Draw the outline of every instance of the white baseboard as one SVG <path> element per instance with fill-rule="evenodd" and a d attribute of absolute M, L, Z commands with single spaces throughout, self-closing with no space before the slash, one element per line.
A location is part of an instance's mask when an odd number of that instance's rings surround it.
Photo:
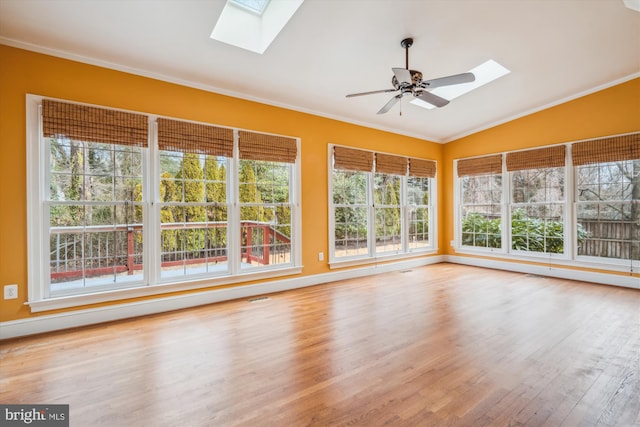
<path fill-rule="evenodd" d="M 444 256 L 432 256 L 382 264 L 370 265 L 361 268 L 347 269 L 316 275 L 298 277 L 271 281 L 258 284 L 211 290 L 136 302 L 117 304 L 96 308 L 71 311 L 56 314 L 40 316 L 12 321 L 0 322 L 0 339 L 6 339 L 47 332 L 153 314 L 230 300 L 244 298 L 312 286 L 335 281 L 361 277 L 444 262 Z"/>
<path fill-rule="evenodd" d="M 600 273 L 570 269 L 557 266 L 545 266 L 525 264 L 517 262 L 513 262 L 451 255 L 444 255 L 443 257 L 445 262 L 503 270 L 531 274 L 595 283 L 601 284 L 640 289 L 640 280 L 637 276 L 616 274 Z"/>

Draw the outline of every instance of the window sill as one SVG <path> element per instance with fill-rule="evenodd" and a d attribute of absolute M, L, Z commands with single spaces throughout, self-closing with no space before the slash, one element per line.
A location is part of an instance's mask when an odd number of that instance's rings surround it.
<path fill-rule="evenodd" d="M 459 247 L 455 249 L 455 255 L 468 255 L 480 257 L 495 258 L 514 261 L 520 261 L 534 263 L 542 263 L 559 267 L 563 266 L 567 266 L 602 270 L 620 273 L 636 272 L 640 271 L 640 262 L 625 260 L 613 260 L 607 261 L 600 258 L 590 257 L 579 257 L 571 260 L 568 256 L 559 254 L 538 254 L 526 255 L 521 252 L 517 253 L 508 253 L 501 249 L 485 250 L 479 249 L 461 248 Z"/>
<path fill-rule="evenodd" d="M 374 257 L 358 258 L 354 258 L 342 260 L 336 260 L 330 261 L 329 266 L 332 270 L 346 267 L 368 265 L 385 262 L 419 257 L 427 255 L 437 255 L 437 249 L 426 250 L 406 253 L 399 254 L 385 255 Z"/>
<path fill-rule="evenodd" d="M 32 313 L 90 305 L 127 299 L 160 295 L 168 293 L 215 287 L 225 285 L 235 284 L 298 274 L 302 272 L 303 266 L 290 267 L 259 272 L 243 273 L 236 275 L 162 284 L 151 286 L 141 286 L 133 288 L 122 289 L 79 295 L 57 297 L 26 302 Z"/>

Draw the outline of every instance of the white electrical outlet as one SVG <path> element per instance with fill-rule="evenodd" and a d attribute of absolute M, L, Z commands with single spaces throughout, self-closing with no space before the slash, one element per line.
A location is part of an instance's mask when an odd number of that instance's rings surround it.
<path fill-rule="evenodd" d="M 18 297 L 18 288 L 17 284 L 10 284 L 4 286 L 4 298 L 5 300 L 12 299 L 17 299 Z"/>
<path fill-rule="evenodd" d="M 323 261 L 324 259 L 324 254 L 323 252 L 319 252 L 318 255 L 318 259 L 319 261 Z"/>

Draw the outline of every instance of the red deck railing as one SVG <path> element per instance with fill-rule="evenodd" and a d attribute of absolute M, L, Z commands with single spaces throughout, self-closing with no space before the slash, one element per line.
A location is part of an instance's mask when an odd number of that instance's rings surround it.
<path fill-rule="evenodd" d="M 51 282 L 67 281 L 85 277 L 93 277 L 111 274 L 133 273 L 143 268 L 141 257 L 141 242 L 142 224 L 125 225 L 110 226 L 62 227 L 52 227 L 50 230 L 52 242 L 51 253 Z M 262 265 L 268 265 L 272 248 L 283 244 L 290 245 L 290 238 L 275 229 L 268 223 L 242 221 L 241 226 L 242 243 L 241 248 L 241 261 L 249 263 L 255 262 Z M 215 261 L 227 261 L 226 248 L 207 247 L 206 241 L 204 247 L 188 250 L 163 251 L 161 265 L 164 268 L 176 266 L 200 264 Z M 162 223 L 161 238 L 165 238 L 165 232 L 172 230 L 180 231 L 187 230 L 207 230 L 227 227 L 227 222 Z M 81 247 L 81 240 L 88 235 L 92 242 Z M 161 242 L 161 247 L 166 248 L 165 242 Z M 218 251 L 221 255 L 210 255 Z M 189 254 L 189 259 L 184 258 L 185 254 Z"/>

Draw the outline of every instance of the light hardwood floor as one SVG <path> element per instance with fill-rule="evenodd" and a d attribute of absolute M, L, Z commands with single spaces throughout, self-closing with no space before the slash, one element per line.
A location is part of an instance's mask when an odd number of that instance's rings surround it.
<path fill-rule="evenodd" d="M 640 426 L 640 291 L 448 264 L 440 264 L 401 272 L 395 272 L 270 295 L 268 299 L 253 302 L 239 300 L 158 315 L 8 341 L 0 343 L 0 403 L 70 403 L 71 426 L 382 426 Z"/>

